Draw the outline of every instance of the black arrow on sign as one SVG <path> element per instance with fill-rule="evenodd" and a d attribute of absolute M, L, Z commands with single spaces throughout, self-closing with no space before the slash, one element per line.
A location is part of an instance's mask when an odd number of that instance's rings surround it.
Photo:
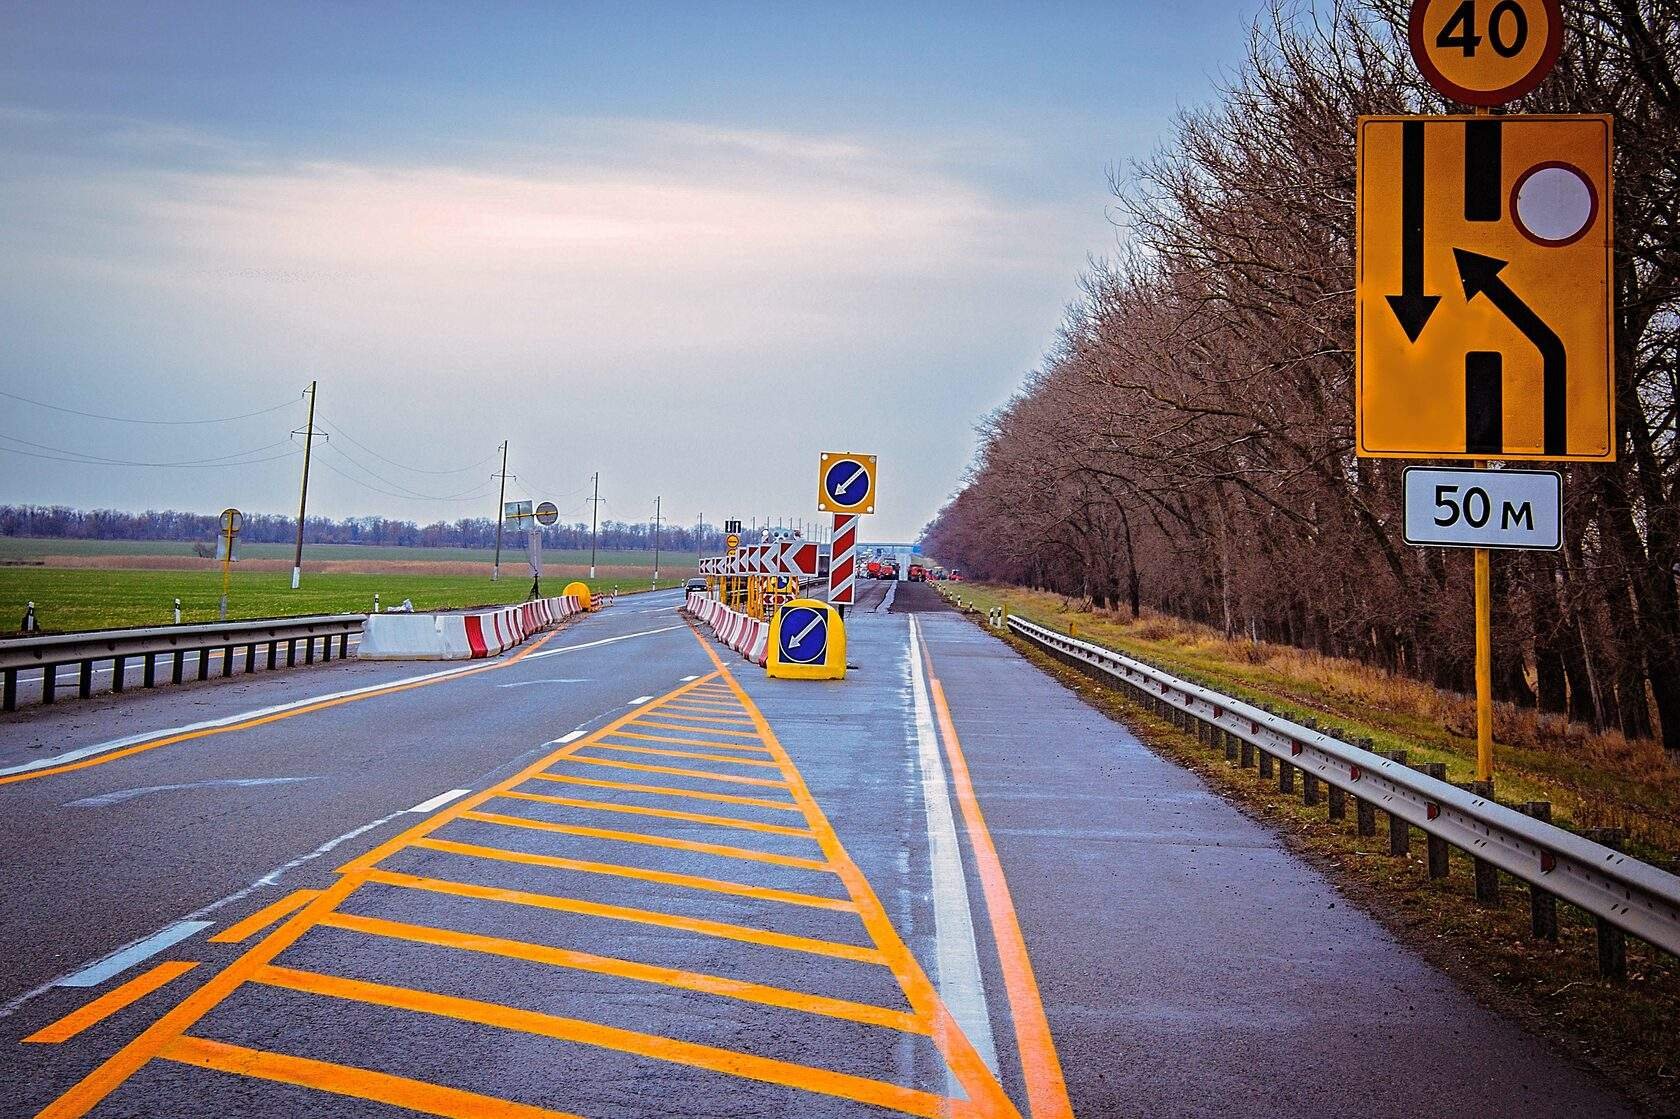
<path fill-rule="evenodd" d="M 1424 125 L 1422 121 L 1407 121 L 1402 124 L 1402 294 L 1386 297 L 1409 341 L 1416 342 L 1441 297 L 1424 294 Z"/>
<path fill-rule="evenodd" d="M 1500 277 L 1499 273 L 1508 265 L 1507 261 L 1456 248 L 1454 252 L 1467 303 L 1482 293 L 1538 350 L 1542 359 L 1542 413 L 1544 454 L 1564 455 L 1567 447 L 1567 352 L 1560 338 Z"/>

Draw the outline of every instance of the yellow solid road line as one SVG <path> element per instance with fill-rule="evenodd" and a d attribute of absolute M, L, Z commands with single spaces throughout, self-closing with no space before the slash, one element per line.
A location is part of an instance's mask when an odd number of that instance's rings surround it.
<path fill-rule="evenodd" d="M 625 878 L 816 908 L 850 912 L 855 908 L 849 900 L 756 886 L 725 880 L 658 870 L 624 864 L 606 863 L 526 852 L 428 837 L 416 841 L 415 846 L 460 855 Z"/>
<path fill-rule="evenodd" d="M 466 813 L 463 818 L 501 825 L 617 842 L 652 846 L 751 861 L 755 861 L 827 874 L 831 868 L 821 861 L 736 846 L 681 839 L 650 833 L 605 829 L 551 822 L 522 817 L 476 812 Z"/>
<path fill-rule="evenodd" d="M 158 1054 L 161 1058 L 188 1065 L 309 1088 L 341 1096 L 369 1100 L 448 1119 L 583 1119 L 575 1114 L 551 1110 L 389 1074 L 300 1057 L 278 1054 L 196 1037 L 180 1036 Z"/>
<path fill-rule="evenodd" d="M 585 764 L 620 769 L 661 774 L 699 780 L 705 780 L 769 788 L 785 788 L 785 782 L 766 778 L 755 778 L 742 775 L 721 774 L 708 771 L 600 758 L 585 757 L 580 754 L 574 754 L 559 760 L 567 764 Z"/>
<path fill-rule="evenodd" d="M 929 1031 L 926 1023 L 903 1011 L 719 976 L 648 964 L 550 946 L 343 913 L 332 913 L 321 921 L 325 925 L 395 939 L 508 957 L 720 996 L 924 1035 Z"/>
<path fill-rule="evenodd" d="M 781 933 L 738 924 L 679 916 L 658 911 L 591 902 L 570 898 L 376 870 L 366 876 L 371 882 L 462 897 L 510 903 L 632 923 L 646 924 L 720 938 L 870 964 L 885 963 L 880 953 L 872 948 Z"/>
<path fill-rule="evenodd" d="M 808 829 L 771 824 L 744 819 L 577 798 L 559 797 L 511 790 L 499 794 L 503 797 L 534 801 L 582 809 L 661 818 L 746 830 L 757 831 L 813 840 L 815 836 Z"/>
<path fill-rule="evenodd" d="M 22 1039 L 24 1043 L 57 1044 L 74 1037 L 165 985 L 198 965 L 190 961 L 168 961 L 159 964 L 47 1026 Z"/>
<path fill-rule="evenodd" d="M 772 768 L 779 768 L 775 762 L 770 760 L 713 754 L 700 751 L 678 750 L 670 750 L 616 743 L 596 742 L 590 748 L 594 750 L 612 750 L 650 756 L 676 757 L 738 765 Z"/>
<path fill-rule="evenodd" d="M 798 813 L 802 809 L 797 803 L 708 792 L 679 788 L 583 778 L 565 774 L 538 773 L 531 776 L 536 779 L 588 787 L 619 790 L 750 806 Z"/>
<path fill-rule="evenodd" d="M 269 965 L 252 977 L 257 982 L 295 991 L 423 1013 L 670 1062 L 888 1108 L 928 1119 L 938 1119 L 949 1114 L 946 1098 L 903 1086 L 824 1069 L 590 1022 L 469 999 Z"/>
<path fill-rule="evenodd" d="M 255 933 L 269 927 L 315 898 L 322 892 L 316 889 L 300 889 L 259 910 L 237 923 L 208 938 L 210 943 L 239 943 Z"/>

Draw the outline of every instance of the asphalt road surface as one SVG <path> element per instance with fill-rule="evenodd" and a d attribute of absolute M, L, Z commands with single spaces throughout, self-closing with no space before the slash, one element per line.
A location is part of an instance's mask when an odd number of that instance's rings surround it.
<path fill-rule="evenodd" d="M 850 672 L 843 682 L 776 681 L 687 625 L 672 593 L 624 599 L 494 661 L 450 666 L 346 663 L 22 711 L 0 724 L 0 838 L 7 852 L 0 902 L 0 1044 L 4 1114 L 66 1116 L 1033 1116 L 1321 1115 L 1612 1116 L 1627 1112 L 1591 1078 L 1470 998 L 1354 908 L 1261 828 L 917 585 L 863 584 L 847 623 Z"/>

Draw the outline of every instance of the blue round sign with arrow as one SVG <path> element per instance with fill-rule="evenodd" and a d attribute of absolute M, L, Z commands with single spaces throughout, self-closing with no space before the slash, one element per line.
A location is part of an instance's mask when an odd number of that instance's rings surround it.
<path fill-rule="evenodd" d="M 829 462 L 823 472 L 822 483 L 823 495 L 831 505 L 844 509 L 856 509 L 870 503 L 872 497 L 873 479 L 870 465 L 856 457 L 840 456 Z"/>
<path fill-rule="evenodd" d="M 812 664 L 820 661 L 826 651 L 828 620 L 826 611 L 804 607 L 798 607 L 784 611 L 779 632 L 779 650 L 782 661 L 798 664 Z"/>

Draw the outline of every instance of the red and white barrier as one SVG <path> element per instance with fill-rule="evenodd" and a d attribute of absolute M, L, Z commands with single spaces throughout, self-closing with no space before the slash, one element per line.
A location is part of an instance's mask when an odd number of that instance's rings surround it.
<path fill-rule="evenodd" d="M 364 659 L 418 660 L 439 659 L 478 659 L 496 656 L 521 644 L 530 637 L 581 611 L 581 601 L 573 596 L 563 596 L 485 611 L 451 614 L 388 613 L 371 615 L 364 624 L 358 657 Z"/>
<path fill-rule="evenodd" d="M 750 661 L 762 666 L 766 663 L 769 637 L 769 624 L 727 607 L 720 602 L 700 592 L 690 592 L 685 607 L 686 611 L 707 624 L 724 644 L 740 653 Z"/>

